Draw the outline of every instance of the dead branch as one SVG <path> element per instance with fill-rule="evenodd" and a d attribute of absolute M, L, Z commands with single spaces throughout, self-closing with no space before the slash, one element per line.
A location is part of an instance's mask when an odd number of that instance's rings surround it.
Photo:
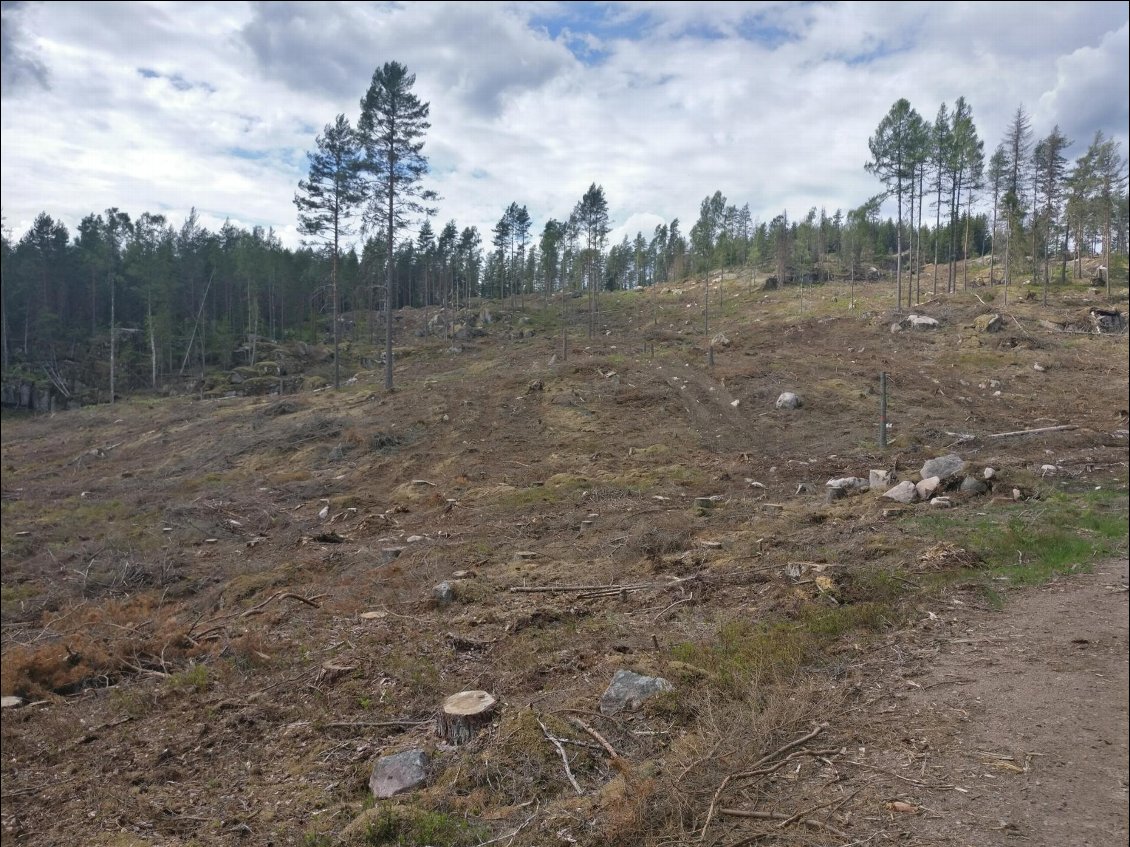
<path fill-rule="evenodd" d="M 757 769 L 766 764 L 776 757 L 812 739 L 822 732 L 826 725 L 821 724 L 816 726 L 810 733 L 793 740 L 763 757 L 755 763 L 754 769 L 740 773 L 726 776 L 713 795 L 702 830 L 699 836 L 699 840 L 705 840 L 706 833 L 714 815 L 717 801 L 729 783 L 733 780 L 747 778 L 758 774 Z"/>
<path fill-rule="evenodd" d="M 308 598 L 289 592 L 278 592 L 267 599 L 245 611 L 238 616 L 242 618 L 251 616 L 260 612 L 268 605 L 276 600 L 283 599 L 288 599 L 295 600 L 315 608 L 321 608 L 317 601 L 328 595 L 323 594 Z"/>
<path fill-rule="evenodd" d="M 612 759 L 617 759 L 621 757 L 619 755 L 606 739 L 601 736 L 598 732 L 582 719 L 577 717 L 570 717 L 570 722 L 588 734 L 599 743 Z"/>
<path fill-rule="evenodd" d="M 566 776 L 578 795 L 583 795 L 583 792 L 572 773 L 569 763 L 567 755 L 560 741 L 555 737 L 550 734 L 548 730 L 540 719 L 536 719 L 544 735 L 557 749 L 563 761 Z"/>
<path fill-rule="evenodd" d="M 1005 432 L 987 435 L 986 438 L 1002 438 L 1050 432 L 1075 430 L 1079 428 L 1077 425 L 1060 425 L 1055 426 Z"/>

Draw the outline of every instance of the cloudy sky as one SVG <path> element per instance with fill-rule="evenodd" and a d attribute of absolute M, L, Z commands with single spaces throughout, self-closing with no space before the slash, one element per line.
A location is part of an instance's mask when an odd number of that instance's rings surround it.
<path fill-rule="evenodd" d="M 868 138 L 894 101 L 905 96 L 927 119 L 964 94 L 990 155 L 1018 105 L 1030 114 L 1037 137 L 1059 124 L 1079 153 L 1100 129 L 1128 149 L 1128 3 L 438 3 L 27 3 L 3 2 L 0 179 L 4 224 L 18 238 L 41 210 L 73 227 L 84 214 L 116 206 L 130 213 L 161 212 L 178 227 L 193 205 L 211 229 L 227 218 L 240 225 L 274 227 L 288 246 L 298 243 L 293 196 L 317 133 L 340 112 L 354 121 L 375 68 L 395 59 L 417 75 L 415 92 L 431 105 L 428 185 L 442 195 L 436 229 L 449 219 L 488 232 L 512 200 L 527 206 L 538 232 L 548 217 L 564 218 L 593 181 L 605 187 L 616 238 L 679 217 L 688 230 L 703 197 L 719 189 L 735 205 L 749 204 L 756 219 L 857 206 L 880 187 L 864 170 Z"/>

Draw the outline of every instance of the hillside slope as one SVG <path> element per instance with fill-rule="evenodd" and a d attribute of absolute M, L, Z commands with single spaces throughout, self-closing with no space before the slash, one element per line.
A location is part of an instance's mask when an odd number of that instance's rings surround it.
<path fill-rule="evenodd" d="M 701 284 L 604 296 L 591 340 L 585 314 L 572 314 L 569 356 L 562 356 L 558 304 L 486 304 L 485 335 L 459 341 L 415 335 L 425 315 L 402 313 L 394 393 L 383 392 L 379 371 L 361 371 L 342 389 L 263 397 L 142 399 L 45 417 L 5 419 L 3 430 L 3 692 L 25 702 L 3 711 L 4 844 L 632 844 L 843 843 L 910 833 L 915 843 L 950 844 L 921 811 L 903 812 L 858 772 L 905 774 L 907 741 L 874 723 L 877 697 L 904 675 L 905 651 L 930 636 L 927 609 L 995 605 L 1004 589 L 1079 570 L 1127 549 L 1127 335 L 1084 333 L 1095 295 L 1083 288 L 1058 290 L 1049 308 L 1030 300 L 994 308 L 993 288 L 932 299 L 917 310 L 938 320 L 938 329 L 893 331 L 888 288 L 833 286 L 765 292 L 727 281 L 704 336 Z M 897 504 L 877 491 L 827 498 L 825 481 L 882 470 L 915 482 L 924 460 L 952 452 L 968 464 L 950 486 L 994 468 L 987 492 L 947 491 L 951 507 Z M 500 700 L 492 725 L 458 748 L 435 737 L 433 715 L 450 693 L 486 689 Z M 367 783 L 378 757 L 417 748 L 431 756 L 426 785 L 374 805 Z M 599 700 L 617 669 L 664 677 L 674 688 L 633 711 L 604 716 Z M 889 446 L 877 446 L 880 371 L 888 374 Z M 782 391 L 800 395 L 800 409 L 774 408 Z M 999 313 L 993 332 L 976 319 Z"/>

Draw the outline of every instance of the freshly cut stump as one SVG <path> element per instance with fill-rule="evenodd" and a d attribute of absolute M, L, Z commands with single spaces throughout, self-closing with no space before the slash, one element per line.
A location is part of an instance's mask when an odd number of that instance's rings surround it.
<path fill-rule="evenodd" d="M 436 734 L 452 745 L 464 744 L 471 740 L 476 730 L 491 722 L 497 700 L 486 691 L 476 690 L 468 690 L 452 695 L 447 698 L 436 715 Z"/>

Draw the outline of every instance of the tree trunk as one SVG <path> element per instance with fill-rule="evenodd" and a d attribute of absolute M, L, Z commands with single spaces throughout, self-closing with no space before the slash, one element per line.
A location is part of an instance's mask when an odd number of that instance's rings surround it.
<path fill-rule="evenodd" d="M 496 699 L 487 692 L 479 690 L 462 691 L 448 697 L 436 714 L 436 735 L 446 740 L 449 744 L 458 745 L 469 742 L 477 730 L 490 723 L 495 710 Z"/>
<path fill-rule="evenodd" d="M 115 287 L 113 273 L 109 274 L 110 298 L 110 340 L 109 363 L 109 381 L 110 405 L 115 403 L 116 336 L 115 293 Z"/>

